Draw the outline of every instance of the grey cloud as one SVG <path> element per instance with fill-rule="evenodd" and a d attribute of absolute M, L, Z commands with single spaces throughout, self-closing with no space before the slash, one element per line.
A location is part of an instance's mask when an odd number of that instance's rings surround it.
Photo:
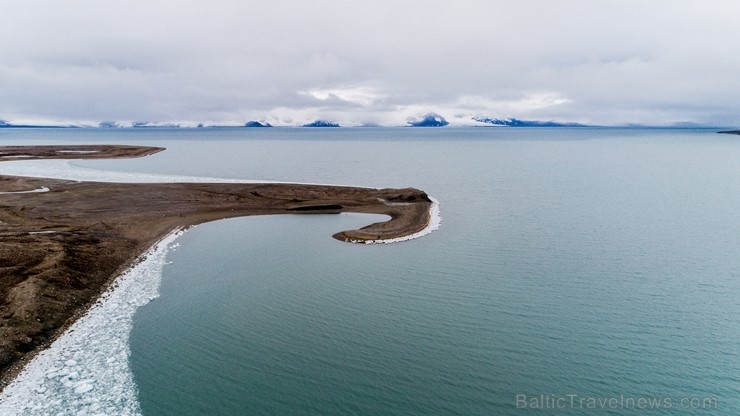
<path fill-rule="evenodd" d="M 740 124 L 740 84 L 734 81 L 740 70 L 740 30 L 735 23 L 740 4 L 729 0 L 713 2 L 711 6 L 693 1 L 614 2 L 572 1 L 463 1 L 432 5 L 428 2 L 266 1 L 223 1 L 107 2 L 75 0 L 63 2 L 50 1 L 6 2 L 0 20 L 0 119 L 107 120 L 188 120 L 221 122 L 272 117 L 297 123 L 323 118 L 358 124 L 367 121 L 398 123 L 419 112 L 435 111 L 449 118 L 454 114 L 484 114 L 492 116 L 551 119 L 605 124 L 694 122 L 713 124 Z M 342 91 L 320 100 L 306 91 Z"/>

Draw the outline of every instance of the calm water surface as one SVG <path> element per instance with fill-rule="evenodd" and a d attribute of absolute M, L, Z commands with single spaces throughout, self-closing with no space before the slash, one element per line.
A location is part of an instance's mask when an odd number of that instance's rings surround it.
<path fill-rule="evenodd" d="M 697 130 L 548 129 L 355 129 L 50 130 L 0 133 L 3 143 L 96 142 L 164 145 L 169 151 L 143 159 L 75 162 L 79 166 L 113 170 L 388 187 L 416 186 L 441 200 L 443 228 L 420 240 L 385 246 L 355 246 L 331 240 L 332 233 L 376 221 L 379 217 L 354 215 L 252 217 L 218 222 L 197 227 L 180 238 L 180 248 L 170 253 L 159 298 L 139 310 L 131 339 L 132 365 L 144 414 L 345 415 L 445 415 L 740 414 L 740 137 Z M 658 399 L 663 409 L 638 409 L 627 402 L 592 410 L 582 399 Z M 535 410 L 540 395 L 575 400 L 575 408 Z M 716 398 L 717 409 L 682 408 L 681 398 Z"/>

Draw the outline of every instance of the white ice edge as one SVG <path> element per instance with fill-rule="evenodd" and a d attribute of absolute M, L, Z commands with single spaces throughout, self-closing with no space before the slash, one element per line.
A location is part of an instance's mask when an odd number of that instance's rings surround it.
<path fill-rule="evenodd" d="M 21 372 L 0 394 L 0 415 L 94 414 L 117 415 L 140 415 L 136 389 L 129 363 L 130 350 L 128 340 L 133 324 L 133 318 L 137 309 L 159 295 L 159 287 L 167 253 L 170 246 L 184 231 L 176 231 L 166 236 L 143 255 L 141 261 L 116 278 L 114 283 L 85 314 L 64 332 L 51 346 L 34 357 Z"/>
<path fill-rule="evenodd" d="M 36 193 L 40 193 L 49 192 L 49 188 L 43 186 L 34 190 L 20 191 L 0 192 L 0 194 L 17 194 Z"/>
<path fill-rule="evenodd" d="M 431 196 L 428 198 L 432 201 L 432 205 L 430 208 L 430 219 L 426 227 L 420 231 L 416 233 L 401 237 L 389 239 L 371 240 L 362 240 L 348 239 L 347 241 L 352 243 L 367 244 L 386 244 L 406 241 L 418 238 L 427 235 L 436 230 L 440 227 L 442 220 L 440 213 L 438 200 Z"/>

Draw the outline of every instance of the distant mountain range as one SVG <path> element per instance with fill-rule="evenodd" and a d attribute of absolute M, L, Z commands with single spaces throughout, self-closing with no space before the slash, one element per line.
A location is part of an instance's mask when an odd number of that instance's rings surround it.
<path fill-rule="evenodd" d="M 181 128 L 196 127 L 196 125 L 182 125 L 174 123 L 146 122 L 142 121 L 126 122 L 104 121 L 94 125 L 83 124 L 79 125 L 72 124 L 66 125 L 61 124 L 51 125 L 16 124 L 0 120 L 0 128 L 69 128 L 74 127 L 93 128 L 97 127 L 102 128 Z M 483 123 L 493 126 L 522 127 L 587 127 L 579 123 L 564 123 L 553 121 L 544 121 L 522 120 L 514 118 L 492 118 L 485 116 L 476 116 L 469 119 L 479 123 Z M 451 124 L 439 113 L 430 112 L 407 118 L 406 125 L 413 127 L 443 127 Z M 208 127 L 242 127 L 253 128 L 274 127 L 265 121 L 252 120 L 240 125 L 232 125 L 226 126 L 197 124 L 197 128 Z M 341 127 L 339 123 L 318 119 L 310 123 L 299 125 L 301 127 Z M 366 123 L 361 126 L 374 127 L 383 127 L 374 123 Z"/>
<path fill-rule="evenodd" d="M 98 127 L 103 128 L 128 128 L 126 127 L 135 128 L 178 128 L 181 126 L 179 124 L 171 123 L 147 122 L 143 121 L 136 121 L 128 123 L 122 123 L 110 121 L 104 121 L 99 123 Z"/>
<path fill-rule="evenodd" d="M 523 120 L 515 118 L 494 118 L 480 115 L 476 116 L 455 116 L 450 123 L 439 113 L 429 112 L 406 118 L 406 126 L 415 127 L 475 126 L 508 127 L 546 127 L 550 128 L 565 127 L 575 128 L 596 126 L 570 122 Z M 143 128 L 151 129 L 156 128 L 261 128 L 275 127 L 266 121 L 251 120 L 241 124 L 220 125 L 189 122 L 182 123 L 146 122 L 140 121 L 128 122 L 105 121 L 95 124 L 90 123 L 76 124 L 40 124 L 16 123 L 0 120 L 0 128 Z M 721 128 L 684 123 L 665 126 L 657 126 L 628 124 L 614 127 L 629 128 L 712 128 L 723 129 Z M 343 127 L 338 123 L 321 119 L 309 123 L 287 126 L 280 125 L 279 127 Z M 363 123 L 361 127 L 401 127 L 398 125 L 383 126 L 373 123 Z M 736 129 L 731 131 L 720 131 L 726 133 L 738 134 Z"/>
<path fill-rule="evenodd" d="M 62 126 L 64 125 L 56 126 L 33 125 L 17 124 L 13 124 L 0 120 L 0 128 L 65 128 L 74 127 L 72 126 Z"/>
<path fill-rule="evenodd" d="M 483 123 L 489 124 L 493 126 L 523 127 L 588 127 L 587 125 L 576 123 L 564 123 L 552 121 L 521 120 L 514 118 L 505 118 L 503 119 L 478 116 L 473 118 L 473 120 Z"/>

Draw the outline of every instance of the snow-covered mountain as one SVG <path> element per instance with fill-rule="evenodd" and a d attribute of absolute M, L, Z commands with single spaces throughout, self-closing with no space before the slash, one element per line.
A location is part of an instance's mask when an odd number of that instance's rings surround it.
<path fill-rule="evenodd" d="M 436 113 L 432 112 L 407 118 L 407 125 L 414 127 L 441 127 L 445 126 L 449 124 L 445 118 L 440 115 Z"/>
<path fill-rule="evenodd" d="M 323 120 L 316 120 L 314 122 L 302 125 L 302 127 L 340 127 L 340 125 L 339 124 Z"/>
<path fill-rule="evenodd" d="M 493 118 L 482 116 L 475 116 L 472 120 L 496 126 L 523 127 L 585 127 L 587 126 L 579 123 L 563 123 L 552 121 L 521 120 L 514 118 Z"/>
<path fill-rule="evenodd" d="M 273 127 L 270 123 L 257 121 L 255 120 L 251 120 L 253 121 L 249 121 L 244 124 L 244 127 L 252 128 L 256 128 Z"/>

